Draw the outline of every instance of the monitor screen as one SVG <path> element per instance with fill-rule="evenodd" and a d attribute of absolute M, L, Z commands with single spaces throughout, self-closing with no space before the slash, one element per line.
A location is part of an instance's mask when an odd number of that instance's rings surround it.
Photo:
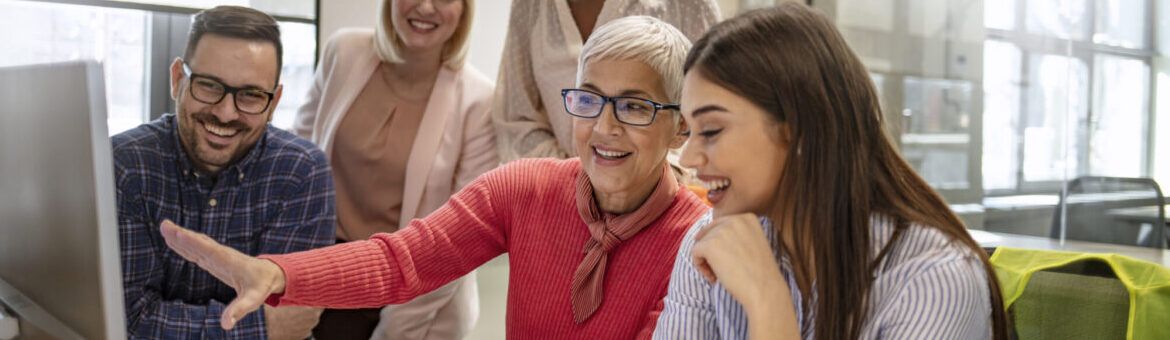
<path fill-rule="evenodd" d="M 70 62 L 56 64 L 0 68 L 0 186 L 0 303 L 20 320 L 22 338 L 58 338 L 125 339 L 125 328 L 115 205 L 115 192 L 110 140 L 107 134 L 104 85 L 101 66 L 94 62 Z"/>

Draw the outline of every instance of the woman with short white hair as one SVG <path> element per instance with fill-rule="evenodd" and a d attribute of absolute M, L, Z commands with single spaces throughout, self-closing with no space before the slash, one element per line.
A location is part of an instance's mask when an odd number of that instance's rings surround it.
<path fill-rule="evenodd" d="M 382 0 L 379 9 L 379 19 L 374 29 L 346 29 L 334 35 L 325 45 L 324 54 L 306 104 L 299 111 L 294 131 L 320 146 L 330 159 L 336 189 L 337 243 L 368 239 L 374 233 L 395 231 L 406 226 L 411 219 L 426 216 L 444 204 L 452 194 L 498 164 L 493 131 L 488 112 L 494 84 L 465 62 L 474 7 L 473 0 Z M 474 272 L 404 304 L 377 309 L 326 310 L 314 331 L 315 337 L 327 339 L 389 339 L 456 339 L 464 337 L 473 326 L 479 310 Z"/>
<path fill-rule="evenodd" d="M 682 146 L 685 123 L 680 119 L 677 106 L 682 80 L 681 65 L 691 44 L 677 29 L 651 17 L 627 17 L 600 27 L 583 49 L 576 87 L 561 90 L 564 110 L 572 117 L 574 146 L 580 157 L 566 160 L 530 159 L 513 162 L 477 178 L 437 211 L 392 234 L 379 233 L 369 239 L 285 256 L 250 257 L 219 245 L 207 238 L 165 221 L 160 228 L 170 247 L 236 289 L 238 297 L 226 308 L 222 319 L 225 329 L 263 303 L 354 308 L 406 302 L 471 271 L 496 256 L 508 252 L 510 264 L 506 330 L 509 338 L 564 339 L 626 339 L 649 336 L 653 332 L 679 243 L 687 229 L 708 207 L 677 180 L 666 161 L 667 150 Z"/>
<path fill-rule="evenodd" d="M 507 32 L 500 63 L 492 110 L 493 122 L 496 128 L 500 159 L 505 162 L 521 158 L 553 157 L 566 158 L 577 156 L 573 143 L 572 118 L 562 114 L 560 89 L 574 85 L 576 71 L 580 68 L 580 52 L 584 51 L 584 45 L 598 36 L 595 28 L 624 17 L 641 15 L 652 16 L 676 27 L 692 42 L 721 19 L 717 0 L 681 0 L 659 1 L 633 0 L 548 0 L 542 1 L 512 1 Z"/>

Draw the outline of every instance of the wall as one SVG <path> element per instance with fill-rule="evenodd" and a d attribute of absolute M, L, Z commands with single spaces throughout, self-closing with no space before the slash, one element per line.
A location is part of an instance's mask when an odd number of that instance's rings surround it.
<path fill-rule="evenodd" d="M 324 0 L 319 3 L 320 8 L 318 40 L 322 51 L 328 38 L 339 29 L 346 27 L 372 27 L 376 19 L 377 0 Z"/>
<path fill-rule="evenodd" d="M 477 0 L 475 18 L 473 23 L 472 36 L 468 58 L 469 63 L 486 75 L 493 81 L 497 78 L 498 68 L 507 31 L 508 20 L 510 12 L 511 0 Z"/>

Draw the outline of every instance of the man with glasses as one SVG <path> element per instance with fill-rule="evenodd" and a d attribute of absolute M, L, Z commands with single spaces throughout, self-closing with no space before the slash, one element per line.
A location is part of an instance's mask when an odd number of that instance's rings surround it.
<path fill-rule="evenodd" d="M 333 244 L 334 191 L 328 164 L 322 152 L 307 141 L 267 125 L 283 91 L 279 81 L 282 51 L 279 28 L 273 17 L 245 7 L 221 6 L 195 14 L 184 55 L 171 63 L 171 96 L 176 102 L 177 112 L 113 137 L 127 331 L 132 338 L 307 338 L 321 311 L 307 308 L 268 308 L 237 321 L 239 326 L 228 332 L 219 327 L 223 307 L 237 295 L 234 290 L 168 249 L 159 233 L 159 223 L 168 219 L 197 230 L 240 252 L 253 255 L 287 253 Z"/>

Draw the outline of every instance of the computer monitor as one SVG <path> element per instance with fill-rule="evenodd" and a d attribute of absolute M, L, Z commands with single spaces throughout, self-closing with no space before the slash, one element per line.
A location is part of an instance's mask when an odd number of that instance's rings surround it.
<path fill-rule="evenodd" d="M 106 122 L 104 81 L 100 64 L 93 62 L 70 62 L 54 64 L 0 68 L 0 303 L 20 320 L 20 339 L 50 338 L 126 339 L 111 148 Z"/>

